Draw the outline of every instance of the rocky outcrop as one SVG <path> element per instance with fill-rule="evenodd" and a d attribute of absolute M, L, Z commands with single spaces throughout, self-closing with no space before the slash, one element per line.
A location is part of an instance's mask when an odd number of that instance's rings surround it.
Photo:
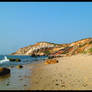
<path fill-rule="evenodd" d="M 54 59 L 47 59 L 46 61 L 45 59 L 45 64 L 53 64 L 58 63 L 58 60 Z"/>
<path fill-rule="evenodd" d="M 4 68 L 0 67 L 0 76 L 4 76 L 5 75 L 10 74 L 10 69 L 6 68 Z"/>

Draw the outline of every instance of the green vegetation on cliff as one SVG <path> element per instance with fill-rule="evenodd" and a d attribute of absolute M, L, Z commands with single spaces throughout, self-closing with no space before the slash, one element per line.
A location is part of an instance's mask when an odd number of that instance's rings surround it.
<path fill-rule="evenodd" d="M 50 51 L 44 51 L 45 54 L 48 55 L 50 54 Z"/>
<path fill-rule="evenodd" d="M 92 55 L 92 48 L 90 48 L 89 51 Z"/>

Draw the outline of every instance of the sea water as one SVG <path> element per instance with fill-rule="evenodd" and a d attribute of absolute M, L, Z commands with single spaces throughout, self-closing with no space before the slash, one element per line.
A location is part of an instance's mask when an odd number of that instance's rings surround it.
<path fill-rule="evenodd" d="M 21 62 L 6 62 L 8 61 L 1 63 L 0 62 L 0 67 L 6 67 L 20 65 L 21 64 L 22 65 L 26 64 L 30 64 L 34 62 L 36 62 L 40 60 L 42 60 L 48 57 L 44 56 L 39 56 L 35 57 L 29 56 L 25 56 L 13 55 L 0 55 L 0 60 L 4 59 L 4 56 L 6 56 L 8 58 L 16 58 L 14 59 L 18 58 L 21 59 Z"/>
<path fill-rule="evenodd" d="M 30 84 L 31 78 L 30 80 L 31 71 L 30 70 L 33 66 L 33 64 L 38 63 L 38 62 L 43 60 L 47 58 L 46 56 L 35 57 L 27 56 L 19 56 L 7 55 L 0 55 L 0 60 L 4 59 L 4 56 L 6 56 L 8 58 L 17 58 L 21 59 L 21 62 L 7 62 L 7 61 L 3 63 L 0 63 L 0 67 L 5 67 L 9 68 L 10 67 L 14 67 L 9 69 L 11 70 L 11 71 L 10 75 L 7 75 L 3 77 L 0 77 L 0 90 L 25 90 L 26 89 L 27 90 L 31 85 Z M 20 69 L 16 68 L 17 65 L 23 65 L 24 67 Z"/>

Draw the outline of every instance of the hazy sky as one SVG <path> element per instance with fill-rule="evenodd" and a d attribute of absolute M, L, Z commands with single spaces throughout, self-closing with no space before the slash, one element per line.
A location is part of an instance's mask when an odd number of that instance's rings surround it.
<path fill-rule="evenodd" d="M 35 43 L 41 41 L 46 41 L 56 43 L 69 43 L 74 41 L 79 40 L 83 38 L 92 37 L 92 2 L 0 2 L 0 54 L 8 54 L 12 52 L 14 52 L 18 49 Z"/>

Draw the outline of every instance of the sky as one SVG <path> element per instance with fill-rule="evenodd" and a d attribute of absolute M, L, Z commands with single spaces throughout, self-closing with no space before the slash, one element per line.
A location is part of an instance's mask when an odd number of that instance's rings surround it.
<path fill-rule="evenodd" d="M 37 43 L 37 42 L 44 41 L 55 43 L 61 43 L 59 44 L 65 43 L 69 43 L 85 38 L 92 37 L 92 2 L 0 2 L 0 55 L 3 54 L 9 54 L 16 51 L 20 48 Z"/>

